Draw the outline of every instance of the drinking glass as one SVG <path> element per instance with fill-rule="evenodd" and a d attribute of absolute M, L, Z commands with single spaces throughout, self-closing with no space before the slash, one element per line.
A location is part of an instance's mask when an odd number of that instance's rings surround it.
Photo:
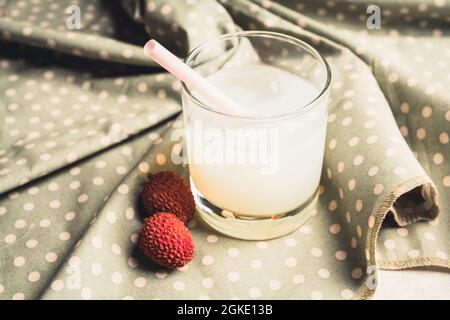
<path fill-rule="evenodd" d="M 289 35 L 263 31 L 242 31 L 211 40 L 194 49 L 187 57 L 186 63 L 235 101 L 241 110 L 230 112 L 219 108 L 205 101 L 186 85 L 182 84 L 182 97 L 185 137 L 185 146 L 190 174 L 190 181 L 199 215 L 208 225 L 220 232 L 233 237 L 252 240 L 275 238 L 297 229 L 309 216 L 315 212 L 323 160 L 327 120 L 327 104 L 331 79 L 330 69 L 325 59 L 310 45 Z"/>

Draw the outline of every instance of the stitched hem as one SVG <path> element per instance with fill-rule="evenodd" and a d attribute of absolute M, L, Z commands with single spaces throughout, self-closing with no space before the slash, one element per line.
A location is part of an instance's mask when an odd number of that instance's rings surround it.
<path fill-rule="evenodd" d="M 367 255 L 368 267 L 375 266 L 373 277 L 374 275 L 375 284 L 373 287 L 365 286 L 359 295 L 360 299 L 368 299 L 372 298 L 378 284 L 378 276 L 377 267 L 388 270 L 398 270 L 420 266 L 442 266 L 450 269 L 450 264 L 444 260 L 436 258 L 426 258 L 422 257 L 409 260 L 395 261 L 382 260 L 377 263 L 375 256 L 378 234 L 383 221 L 396 200 L 403 194 L 423 185 L 429 185 L 431 189 L 432 198 L 435 204 L 437 203 L 438 192 L 433 182 L 426 176 L 418 176 L 407 181 L 392 189 L 376 210 L 372 215 L 375 219 L 374 226 L 369 231 L 367 236 L 368 242 L 368 250 Z"/>
<path fill-rule="evenodd" d="M 441 259 L 436 257 L 420 257 L 416 258 L 396 261 L 382 260 L 377 261 L 379 268 L 385 270 L 402 270 L 410 268 L 419 267 L 424 267 L 435 266 L 450 269 L 450 261 Z"/>

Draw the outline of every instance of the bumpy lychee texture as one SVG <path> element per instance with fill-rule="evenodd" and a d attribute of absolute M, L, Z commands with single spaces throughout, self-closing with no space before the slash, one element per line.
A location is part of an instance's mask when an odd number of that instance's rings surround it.
<path fill-rule="evenodd" d="M 169 212 L 174 214 L 184 223 L 190 220 L 193 216 L 195 212 L 195 205 L 192 193 L 189 186 L 185 180 L 175 173 L 170 171 L 163 171 L 156 174 L 149 175 L 149 179 L 144 185 L 141 196 L 142 202 L 149 215 L 159 212 Z"/>
<path fill-rule="evenodd" d="M 160 212 L 153 215 L 146 219 L 140 233 L 138 243 L 139 247 L 147 257 L 157 264 L 167 268 L 178 268 L 183 266 L 192 260 L 194 249 L 194 245 L 193 240 L 189 231 L 181 221 L 173 214 L 164 212 Z"/>

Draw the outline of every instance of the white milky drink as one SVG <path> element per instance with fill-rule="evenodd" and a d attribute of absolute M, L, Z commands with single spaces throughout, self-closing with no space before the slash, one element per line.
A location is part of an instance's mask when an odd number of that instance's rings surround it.
<path fill-rule="evenodd" d="M 244 109 L 241 115 L 237 114 L 232 116 L 220 114 L 221 110 L 213 111 L 189 105 L 195 103 L 183 97 L 186 139 L 190 173 L 195 188 L 210 202 L 221 209 L 231 211 L 237 216 L 259 218 L 281 215 L 296 209 L 313 197 L 318 189 L 323 159 L 326 128 L 326 95 L 319 98 L 320 90 L 313 84 L 293 73 L 269 65 L 255 64 L 223 69 L 208 76 L 208 80 L 238 103 Z M 314 105 L 308 105 L 314 101 Z"/>

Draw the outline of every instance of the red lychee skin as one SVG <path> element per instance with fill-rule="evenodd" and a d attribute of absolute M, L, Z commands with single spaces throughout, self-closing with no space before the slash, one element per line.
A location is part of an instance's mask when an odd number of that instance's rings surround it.
<path fill-rule="evenodd" d="M 161 212 L 153 215 L 145 219 L 144 224 L 140 232 L 138 243 L 139 247 L 147 257 L 157 264 L 167 268 L 178 268 L 183 266 L 192 260 L 194 252 L 194 243 L 191 235 L 189 231 L 182 222 L 173 213 Z"/>
<path fill-rule="evenodd" d="M 144 206 L 149 215 L 159 212 L 169 212 L 175 214 L 181 221 L 185 223 L 191 219 L 195 212 L 195 202 L 190 188 L 186 181 L 174 172 L 168 171 L 163 171 L 156 174 L 149 175 L 149 180 L 144 184 L 141 196 L 141 199 Z"/>

